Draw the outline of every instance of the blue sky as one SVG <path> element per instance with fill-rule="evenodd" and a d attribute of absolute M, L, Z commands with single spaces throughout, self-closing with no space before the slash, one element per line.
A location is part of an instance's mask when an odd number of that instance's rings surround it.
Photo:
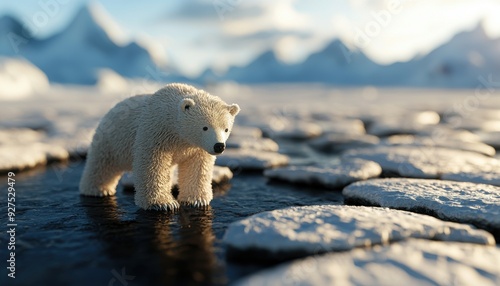
<path fill-rule="evenodd" d="M 489 35 L 493 37 L 500 37 L 500 1 L 494 0 L 314 0 L 235 0 L 143 1 L 103 0 L 98 2 L 109 16 L 122 28 L 115 33 L 125 40 L 137 39 L 155 44 L 157 50 L 167 56 L 169 62 L 185 73 L 195 75 L 208 66 L 223 70 L 230 65 L 243 65 L 265 50 L 274 49 L 282 61 L 290 63 L 299 62 L 309 54 L 320 49 L 333 39 L 339 37 L 348 44 L 359 48 L 380 64 L 407 60 L 417 55 L 426 53 L 436 46 L 448 40 L 457 32 L 473 28 L 482 19 Z M 9 14 L 16 16 L 39 37 L 46 37 L 64 28 L 79 9 L 90 0 L 24 0 L 24 1 L 0 1 L 0 15 Z"/>

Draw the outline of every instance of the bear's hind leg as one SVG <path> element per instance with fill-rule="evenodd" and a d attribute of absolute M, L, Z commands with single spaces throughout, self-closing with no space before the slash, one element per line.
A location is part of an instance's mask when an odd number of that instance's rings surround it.
<path fill-rule="evenodd" d="M 215 157 L 203 151 L 201 151 L 191 158 L 179 164 L 179 190 L 178 201 L 182 204 L 198 207 L 203 206 L 208 206 L 213 197 L 212 186 L 213 167 L 215 161 Z"/>
<path fill-rule="evenodd" d="M 123 171 L 112 165 L 102 162 L 106 160 L 97 161 L 90 153 L 83 172 L 83 174 L 80 183 L 80 194 L 88 196 L 96 196 L 101 197 L 114 195 L 116 192 L 116 187 L 123 173 Z"/>

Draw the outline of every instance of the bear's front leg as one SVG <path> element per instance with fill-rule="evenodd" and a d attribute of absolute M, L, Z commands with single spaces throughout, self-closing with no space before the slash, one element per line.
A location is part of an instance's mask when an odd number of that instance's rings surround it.
<path fill-rule="evenodd" d="M 134 179 L 135 195 L 135 204 L 140 207 L 146 210 L 175 210 L 179 208 L 179 203 L 176 201 L 171 192 L 172 162 L 172 157 L 170 154 L 163 152 L 157 148 L 145 148 L 143 146 L 134 152 L 133 167 L 132 165 Z"/>
<path fill-rule="evenodd" d="M 194 206 L 208 206 L 213 197 L 212 188 L 213 167 L 215 162 L 215 156 L 213 156 L 204 151 L 200 150 L 188 159 L 180 163 L 179 164 L 179 172 L 178 176 L 179 186 L 179 190 L 178 201 L 182 204 Z"/>

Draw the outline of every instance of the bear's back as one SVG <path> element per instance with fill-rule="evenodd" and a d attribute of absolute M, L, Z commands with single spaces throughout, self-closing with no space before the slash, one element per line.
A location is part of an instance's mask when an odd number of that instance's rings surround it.
<path fill-rule="evenodd" d="M 118 165 L 125 165 L 129 167 L 131 160 L 132 153 L 131 151 L 136 135 L 140 117 L 145 105 L 147 104 L 147 100 L 151 98 L 151 95 L 137 95 L 126 99 L 118 103 L 102 118 L 96 130 L 92 144 L 98 144 L 102 146 L 101 148 L 107 152 L 110 156 L 114 157 Z"/>
<path fill-rule="evenodd" d="M 199 90 L 189 85 L 184 84 L 180 83 L 172 83 L 166 85 L 155 93 L 154 96 L 158 96 L 167 99 L 171 99 L 176 101 L 181 99 L 184 97 L 196 95 L 199 93 Z"/>

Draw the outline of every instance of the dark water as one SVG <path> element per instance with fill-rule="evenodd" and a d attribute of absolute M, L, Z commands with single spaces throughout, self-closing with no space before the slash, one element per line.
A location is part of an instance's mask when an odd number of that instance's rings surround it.
<path fill-rule="evenodd" d="M 221 240 L 228 225 L 232 222 L 259 212 L 293 206 L 320 204 L 338 204 L 344 202 L 340 192 L 283 184 L 269 183 L 260 173 L 239 173 L 229 184 L 215 187 L 215 197 L 208 209 L 184 208 L 174 214 L 140 210 L 134 205 L 133 192 L 125 190 L 119 185 L 116 197 L 100 198 L 82 197 L 78 195 L 78 185 L 83 167 L 81 160 L 65 165 L 53 165 L 25 173 L 17 173 L 16 181 L 16 279 L 8 278 L 6 267 L 1 268 L 0 285 L 220 285 L 226 284 L 267 266 L 261 265 L 240 264 L 226 260 L 225 247 Z M 4 221 L 0 247 L 4 266 L 8 258 L 7 249 L 7 217 L 3 215 Z M 7 200 L 7 176 L 0 176 L 2 202 Z M 7 214 L 7 206 L 4 202 L 1 207 L 2 214 Z"/>

